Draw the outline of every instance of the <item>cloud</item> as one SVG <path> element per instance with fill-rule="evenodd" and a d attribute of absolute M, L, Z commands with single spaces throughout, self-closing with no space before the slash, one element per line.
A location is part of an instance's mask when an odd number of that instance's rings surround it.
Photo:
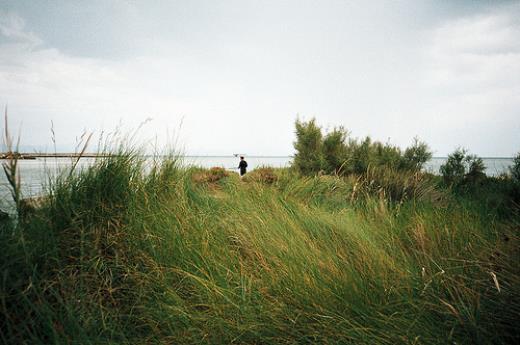
<path fill-rule="evenodd" d="M 139 54 L 123 59 L 90 58 L 70 55 L 48 45 L 37 36 L 26 31 L 22 18 L 10 13 L 8 19 L 2 19 L 4 30 L 17 40 L 0 43 L 0 104 L 9 103 L 11 122 L 23 123 L 23 138 L 39 149 L 49 147 L 51 119 L 58 137 L 58 145 L 67 151 L 74 146 L 75 137 L 85 129 L 92 131 L 112 130 L 122 123 L 129 129 L 136 127 L 147 118 L 154 119 L 140 130 L 140 141 L 157 137 L 160 145 L 168 141 L 172 131 L 176 131 L 177 139 L 189 153 L 212 154 L 225 154 L 234 151 L 274 154 L 287 153 L 291 143 L 292 130 L 273 129 L 272 121 L 267 121 L 266 117 L 277 117 L 257 104 L 255 109 L 251 109 L 251 104 L 258 101 L 245 94 L 243 80 L 234 79 L 229 70 L 204 56 L 185 55 L 182 50 L 176 54 Z M 280 142 L 268 141 L 262 133 L 272 132 L 285 132 L 284 148 L 280 151 Z M 249 124 L 257 130 L 253 133 L 246 129 Z M 246 142 L 248 148 L 236 147 Z M 251 119 L 246 123 L 243 116 L 247 116 Z M 239 124 L 244 128 L 240 131 L 236 130 Z M 291 118 L 287 125 L 293 126 Z M 182 121 L 182 129 L 177 130 Z"/>
<path fill-rule="evenodd" d="M 184 114 L 201 112 L 205 105 L 196 105 L 183 88 L 195 88 L 207 98 L 209 104 L 217 102 L 219 97 L 226 94 L 226 82 L 219 85 L 204 84 L 195 77 L 190 78 L 188 71 L 193 70 L 194 65 L 179 60 L 148 56 L 136 56 L 130 59 L 116 61 L 98 58 L 88 58 L 68 55 L 55 48 L 49 47 L 36 35 L 26 30 L 24 19 L 11 12 L 1 12 L 0 17 L 0 35 L 3 39 L 0 44 L 0 103 L 9 104 L 11 119 L 17 123 L 23 122 L 23 131 L 25 139 L 39 148 L 50 141 L 50 123 L 52 119 L 62 147 L 73 147 L 74 138 L 84 130 L 113 130 L 121 122 L 131 129 L 136 127 L 148 117 L 155 119 L 141 131 L 143 137 L 165 136 L 165 128 L 176 128 Z M 197 86 L 192 82 L 201 82 Z"/>
<path fill-rule="evenodd" d="M 520 16 L 520 6 L 504 7 L 492 13 L 463 18 L 451 21 L 434 30 L 432 36 L 432 44 L 430 52 L 432 61 L 430 80 L 440 86 L 448 84 L 452 86 L 458 86 L 469 92 L 480 89 L 502 87 L 516 87 L 520 86 Z"/>
<path fill-rule="evenodd" d="M 19 16 L 13 12 L 0 10 L 0 33 L 5 39 L 16 42 L 20 42 L 34 46 L 42 43 L 42 40 L 33 33 L 25 31 L 25 21 Z"/>
<path fill-rule="evenodd" d="M 424 124 L 432 128 L 432 133 L 442 133 L 442 139 L 437 146 L 442 154 L 448 153 L 458 145 L 464 145 L 483 155 L 510 155 L 520 146 L 520 142 L 516 134 L 520 129 L 520 117 L 518 111 L 520 107 L 520 35 L 520 5 L 500 6 L 489 12 L 448 21 L 431 31 L 427 41 L 425 74 L 423 84 L 426 96 L 427 114 L 424 118 L 431 118 Z"/>

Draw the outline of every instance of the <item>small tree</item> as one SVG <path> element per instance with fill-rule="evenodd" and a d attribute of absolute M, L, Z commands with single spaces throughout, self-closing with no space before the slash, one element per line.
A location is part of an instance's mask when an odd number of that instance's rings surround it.
<path fill-rule="evenodd" d="M 432 153 L 429 147 L 426 143 L 419 141 L 416 136 L 412 145 L 405 150 L 401 164 L 402 169 L 419 171 L 423 168 L 425 163 L 429 161 L 432 157 Z"/>
<path fill-rule="evenodd" d="M 459 148 L 449 155 L 445 164 L 441 165 L 440 170 L 445 184 L 458 188 L 469 184 L 473 184 L 481 180 L 486 177 L 484 172 L 486 167 L 485 166 L 482 159 L 474 155 L 469 155 L 465 149 Z"/>
<path fill-rule="evenodd" d="M 325 137 L 323 141 L 323 147 L 324 169 L 326 173 L 338 173 L 344 168 L 343 166 L 346 159 L 346 140 L 348 133 L 342 126 L 335 128 L 329 133 Z"/>
<path fill-rule="evenodd" d="M 466 150 L 460 148 L 456 150 L 456 151 L 449 155 L 447 161 L 440 167 L 440 171 L 443 177 L 444 182 L 448 185 L 457 185 L 461 183 L 464 178 L 465 172 L 464 159 L 466 154 Z"/>
<path fill-rule="evenodd" d="M 295 169 L 305 175 L 312 175 L 322 171 L 328 174 L 365 174 L 369 168 L 374 169 L 408 170 L 417 171 L 433 156 L 426 144 L 415 139 L 413 145 L 404 152 L 398 147 L 388 143 L 384 144 L 378 141 L 374 141 L 368 136 L 362 140 L 349 138 L 349 133 L 343 126 L 335 127 L 323 136 L 321 128 L 316 123 L 314 118 L 307 122 L 296 120 L 295 125 L 296 138 L 294 145 L 296 152 L 293 163 Z M 467 172 L 463 171 L 462 176 Z"/>
<path fill-rule="evenodd" d="M 465 177 L 468 182 L 476 182 L 486 177 L 485 172 L 486 168 L 482 158 L 478 157 L 475 155 L 466 155 L 466 160 L 468 167 L 468 171 Z"/>
<path fill-rule="evenodd" d="M 399 147 L 388 144 L 390 143 L 383 144 L 377 141 L 372 144 L 372 153 L 373 157 L 371 160 L 372 164 L 374 164 L 379 167 L 390 168 L 394 169 L 399 167 L 400 162 L 402 158 L 402 153 Z"/>
<path fill-rule="evenodd" d="M 303 122 L 298 119 L 295 123 L 296 140 L 294 143 L 294 147 L 296 151 L 294 158 L 294 167 L 301 173 L 305 175 L 312 175 L 322 170 L 324 163 L 324 159 L 322 151 L 322 145 L 323 145 L 321 128 L 316 123 L 314 118 L 307 122 Z"/>

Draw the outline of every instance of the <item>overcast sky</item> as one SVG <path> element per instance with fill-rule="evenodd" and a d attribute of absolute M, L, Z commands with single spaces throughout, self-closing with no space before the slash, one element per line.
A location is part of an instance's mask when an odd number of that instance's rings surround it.
<path fill-rule="evenodd" d="M 112 131 L 122 122 L 125 129 L 135 128 L 151 117 L 140 131 L 138 141 L 156 138 L 160 146 L 174 136 L 188 154 L 231 154 L 237 152 L 262 155 L 285 155 L 293 153 L 294 119 L 315 117 L 325 128 L 342 124 L 356 137 L 368 136 L 405 147 L 415 135 L 429 143 L 436 156 L 444 156 L 460 145 L 481 156 L 511 156 L 520 150 L 520 1 L 324 1 L 247 1 L 159 1 L 115 0 L 63 1 L 0 0 L 0 106 L 7 105 L 12 128 L 22 125 L 22 141 L 25 149 L 53 151 L 50 128 L 53 121 L 58 150 L 70 151 L 82 131 Z"/>

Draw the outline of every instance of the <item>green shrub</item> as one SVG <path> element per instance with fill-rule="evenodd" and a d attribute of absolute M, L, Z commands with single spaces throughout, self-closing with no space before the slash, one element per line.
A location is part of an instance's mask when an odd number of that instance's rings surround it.
<path fill-rule="evenodd" d="M 442 174 L 445 184 L 450 185 L 456 185 L 460 184 L 463 180 L 466 173 L 466 167 L 464 163 L 465 157 L 465 150 L 461 149 L 457 149 L 457 150 L 448 156 L 446 163 L 442 164 L 440 168 L 440 173 Z"/>
<path fill-rule="evenodd" d="M 374 163 L 372 151 L 372 142 L 370 137 L 366 137 L 361 143 L 358 143 L 357 140 L 350 140 L 349 145 L 349 150 L 350 152 L 347 171 L 353 173 L 361 174 L 365 172 L 371 165 L 375 165 Z"/>
<path fill-rule="evenodd" d="M 323 144 L 321 128 L 316 123 L 315 118 L 307 122 L 303 122 L 299 120 L 295 121 L 296 133 L 296 140 L 294 143 L 294 147 L 296 151 L 294 158 L 293 165 L 298 171 L 305 175 L 311 175 L 321 171 L 324 165 L 324 159 L 322 149 Z"/>
<path fill-rule="evenodd" d="M 485 166 L 482 159 L 474 155 L 468 154 L 466 149 L 460 148 L 455 150 L 452 154 L 448 155 L 447 161 L 440 168 L 440 172 L 442 175 L 445 185 L 453 187 L 456 189 L 466 189 L 474 187 L 479 182 L 486 178 L 485 172 Z"/>
<path fill-rule="evenodd" d="M 299 173 L 309 176 L 322 172 L 329 174 L 364 174 L 370 168 L 387 168 L 402 171 L 419 171 L 427 161 L 431 158 L 432 154 L 427 145 L 416 138 L 411 146 L 406 149 L 403 153 L 399 147 L 386 143 L 374 141 L 368 136 L 362 140 L 348 138 L 348 131 L 342 127 L 334 127 L 330 132 L 323 135 L 321 129 L 316 123 L 315 118 L 307 122 L 296 120 L 296 139 L 294 146 L 296 151 L 293 166 Z"/>
<path fill-rule="evenodd" d="M 338 173 L 342 170 L 347 154 L 347 149 L 345 144 L 348 133 L 343 127 L 337 127 L 339 128 L 334 128 L 331 132 L 326 134 L 324 138 L 322 147 L 323 151 L 324 165 L 323 169 L 326 173 L 331 174 Z"/>
<path fill-rule="evenodd" d="M 426 143 L 422 142 L 417 138 L 414 138 L 413 144 L 405 150 L 404 154 L 401 161 L 401 164 L 404 169 L 411 170 L 419 171 L 423 168 L 425 163 L 429 161 L 432 157 L 432 153 L 429 147 Z"/>

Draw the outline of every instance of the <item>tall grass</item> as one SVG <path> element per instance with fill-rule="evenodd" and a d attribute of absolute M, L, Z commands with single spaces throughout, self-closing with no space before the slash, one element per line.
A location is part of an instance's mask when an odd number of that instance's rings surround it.
<path fill-rule="evenodd" d="M 15 205 L 15 208 L 20 212 L 22 208 L 21 201 L 22 203 L 21 188 L 21 183 L 18 166 L 19 151 L 18 153 L 20 138 L 19 134 L 15 145 L 15 140 L 9 130 L 8 121 L 7 105 L 4 111 L 4 121 L 3 142 L 5 149 L 5 160 L 2 164 L 2 168 L 5 175 L 11 191 L 11 195 Z"/>
<path fill-rule="evenodd" d="M 41 207 L 16 224 L 4 224 L 0 234 L 0 342 L 34 344 L 65 343 L 98 344 L 188 343 L 297 344 L 307 343 L 354 344 L 504 344 L 519 341 L 517 321 L 520 310 L 518 219 L 505 223 L 478 211 L 458 200 L 438 195 L 429 182 L 411 175 L 392 185 L 393 177 L 373 172 L 369 177 L 346 177 L 330 176 L 300 177 L 286 170 L 263 172 L 254 178 L 240 180 L 238 176 L 182 167 L 176 157 L 145 161 L 138 150 L 121 149 L 115 154 L 98 160 L 95 165 L 76 174 L 64 174 L 53 182 Z"/>

